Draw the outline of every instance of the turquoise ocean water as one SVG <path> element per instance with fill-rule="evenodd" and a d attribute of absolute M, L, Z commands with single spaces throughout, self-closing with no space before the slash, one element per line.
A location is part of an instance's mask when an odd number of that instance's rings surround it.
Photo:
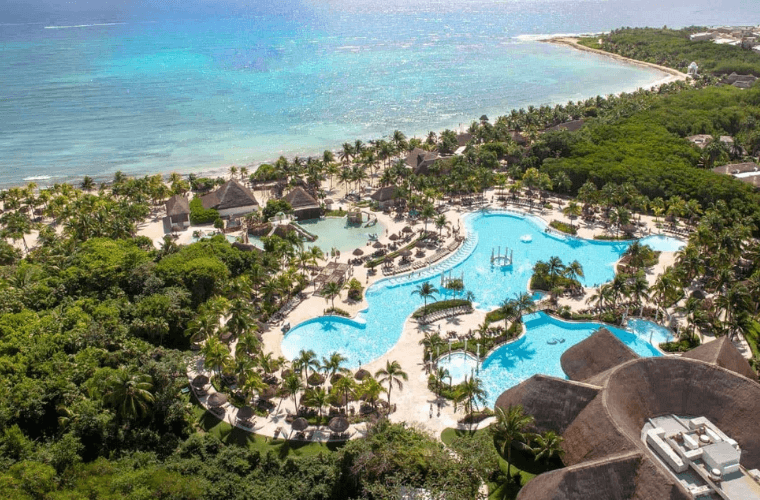
<path fill-rule="evenodd" d="M 130 8 L 69 11 L 64 6 L 35 19 L 33 9 L 20 20 L 13 10 L 0 10 L 0 187 L 36 178 L 40 185 L 92 176 L 105 180 L 118 170 L 131 174 L 178 171 L 197 171 L 268 161 L 280 156 L 319 154 L 349 140 L 379 138 L 398 128 L 410 136 L 466 125 L 484 113 L 494 118 L 514 108 L 563 102 L 647 86 L 662 77 L 662 73 L 535 41 L 534 34 L 595 32 L 627 25 L 760 24 L 760 3 L 732 0 L 726 2 L 630 0 L 589 1 L 571 0 L 453 0 L 442 2 L 372 2 L 366 1 L 282 2 L 277 9 L 252 11 L 230 0 L 222 12 L 181 11 Z"/>

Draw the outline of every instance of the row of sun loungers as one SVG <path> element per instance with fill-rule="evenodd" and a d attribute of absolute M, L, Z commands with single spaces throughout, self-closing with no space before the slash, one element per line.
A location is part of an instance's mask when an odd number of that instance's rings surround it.
<path fill-rule="evenodd" d="M 665 232 L 673 234 L 680 236 L 687 237 L 690 235 L 690 231 L 686 229 L 666 227 L 664 230 Z"/>
<path fill-rule="evenodd" d="M 447 309 L 435 312 L 422 317 L 418 321 L 418 323 L 423 324 L 428 324 L 442 319 L 451 317 L 463 314 L 468 314 L 472 312 L 472 308 L 468 306 L 460 306 L 453 308 Z"/>

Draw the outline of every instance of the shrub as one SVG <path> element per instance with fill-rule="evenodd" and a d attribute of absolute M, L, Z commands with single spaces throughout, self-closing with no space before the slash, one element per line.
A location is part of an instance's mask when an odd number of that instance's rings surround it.
<path fill-rule="evenodd" d="M 224 227 L 224 221 L 219 217 L 217 217 L 214 221 L 214 227 L 218 229 L 223 229 Z"/>
<path fill-rule="evenodd" d="M 550 222 L 550 226 L 555 229 L 562 232 L 573 235 L 577 235 L 577 229 L 573 226 L 564 222 L 554 220 Z"/>
<path fill-rule="evenodd" d="M 688 338 L 683 338 L 677 341 L 667 342 L 659 344 L 660 349 L 666 352 L 685 352 L 695 348 L 699 346 L 700 342 L 699 338 L 695 336 L 693 340 Z"/>
<path fill-rule="evenodd" d="M 348 284 L 348 295 L 349 299 L 353 300 L 358 301 L 362 299 L 363 286 L 361 284 L 356 278 L 352 278 Z"/>
<path fill-rule="evenodd" d="M 266 221 L 267 220 L 275 215 L 279 212 L 288 213 L 292 212 L 292 206 L 286 201 L 281 199 L 277 200 L 271 199 L 267 201 L 266 207 L 263 209 L 262 213 Z"/>
<path fill-rule="evenodd" d="M 200 198 L 196 197 L 189 203 L 190 211 L 190 220 L 192 224 L 204 224 L 213 222 L 220 217 L 218 211 L 214 209 L 205 209 L 203 206 Z"/>
<path fill-rule="evenodd" d="M 450 300 L 444 300 L 428 304 L 427 307 L 421 307 L 412 314 L 413 318 L 419 318 L 438 311 L 466 305 L 471 307 L 471 302 L 463 299 L 452 299 Z"/>
<path fill-rule="evenodd" d="M 326 315 L 336 315 L 346 317 L 350 317 L 350 313 L 342 309 L 335 307 L 330 307 L 324 311 L 325 316 Z"/>

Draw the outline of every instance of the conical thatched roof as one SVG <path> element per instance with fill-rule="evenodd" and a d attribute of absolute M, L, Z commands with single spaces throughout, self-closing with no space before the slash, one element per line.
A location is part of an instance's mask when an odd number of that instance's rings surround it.
<path fill-rule="evenodd" d="M 522 404 L 526 413 L 535 416 L 535 426 L 539 431 L 552 430 L 562 433 L 566 428 L 599 392 L 600 388 L 585 384 L 543 375 L 536 375 L 503 393 L 496 401 L 496 406 L 506 410 L 510 405 Z"/>
<path fill-rule="evenodd" d="M 716 340 L 702 345 L 684 354 L 683 357 L 705 361 L 730 370 L 754 380 L 758 380 L 758 377 L 747 361 L 735 347 L 728 337 L 723 336 Z"/>
<path fill-rule="evenodd" d="M 202 197 L 201 199 L 203 207 L 207 209 L 213 208 L 219 210 L 229 209 L 250 206 L 254 205 L 259 206 L 252 191 L 234 179 L 225 183 L 216 190 Z"/>
<path fill-rule="evenodd" d="M 649 498 L 682 499 L 689 498 L 686 491 L 659 460 L 655 460 L 641 439 L 641 430 L 649 418 L 665 415 L 703 416 L 740 444 L 742 451 L 741 464 L 748 469 L 760 468 L 760 437 L 755 424 L 756 415 L 760 414 L 760 384 L 719 365 L 684 357 L 665 356 L 633 359 L 595 375 L 592 379 L 598 387 L 598 394 L 579 411 L 562 413 L 564 405 L 579 407 L 577 391 L 568 389 L 568 383 L 593 388 L 589 385 L 537 376 L 505 392 L 497 401 L 497 405 L 524 404 L 527 413 L 535 415 L 537 427 L 554 421 L 563 436 L 564 462 L 568 467 L 534 479 L 520 494 L 519 499 L 542 500 L 572 498 Z M 631 461 L 623 454 L 640 454 L 641 460 Z M 572 420 L 569 424 L 553 415 L 557 414 Z M 633 493 L 629 480 L 635 476 Z"/>
<path fill-rule="evenodd" d="M 640 357 L 606 328 L 601 328 L 596 332 L 577 344 L 570 347 L 563 354 L 560 361 L 563 370 L 571 380 L 586 380 L 608 369 L 630 360 Z"/>
<path fill-rule="evenodd" d="M 308 193 L 301 187 L 296 187 L 287 194 L 287 195 L 282 198 L 291 205 L 294 210 L 299 210 L 319 208 L 319 204 L 317 200 Z"/>
<path fill-rule="evenodd" d="M 374 192 L 371 196 L 372 199 L 379 202 L 383 202 L 395 199 L 396 197 L 396 190 L 399 189 L 395 186 L 386 186 L 380 188 Z"/>
<path fill-rule="evenodd" d="M 189 204 L 188 198 L 183 195 L 175 195 L 170 198 L 165 202 L 166 212 L 167 216 L 175 216 L 188 214 L 190 213 Z"/>
<path fill-rule="evenodd" d="M 538 476 L 523 487 L 517 498 L 521 500 L 527 499 L 548 498 L 555 500 L 568 500 L 581 498 L 618 499 L 656 499 L 691 500 L 690 495 L 672 485 L 658 468 L 640 452 L 629 452 L 597 462 L 590 462 L 575 466 L 557 470 Z M 582 492 L 594 492 L 587 496 Z"/>

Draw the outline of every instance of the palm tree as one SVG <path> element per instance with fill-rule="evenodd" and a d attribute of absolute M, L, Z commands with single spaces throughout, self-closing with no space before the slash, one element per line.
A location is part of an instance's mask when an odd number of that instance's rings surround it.
<path fill-rule="evenodd" d="M 390 409 L 392 387 L 395 382 L 399 390 L 403 390 L 403 385 L 402 380 L 407 381 L 408 379 L 408 374 L 403 370 L 398 362 L 394 360 L 395 361 L 386 361 L 386 368 L 378 370 L 375 374 L 375 376 L 381 384 L 387 381 L 388 385 L 388 403 Z"/>
<path fill-rule="evenodd" d="M 332 377 L 337 373 L 345 371 L 342 365 L 347 359 L 346 357 L 337 352 L 333 352 L 329 358 L 322 358 L 322 368 Z"/>
<path fill-rule="evenodd" d="M 237 337 L 241 336 L 250 329 L 254 322 L 253 314 L 254 312 L 249 302 L 242 299 L 236 299 L 231 302 L 229 309 L 230 316 L 226 324 L 230 331 Z"/>
<path fill-rule="evenodd" d="M 222 343 L 219 339 L 212 337 L 207 340 L 202 349 L 201 352 L 204 356 L 204 366 L 205 366 L 215 372 L 217 376 L 220 376 L 223 368 L 228 365 L 231 359 L 229 351 L 226 345 Z"/>
<path fill-rule="evenodd" d="M 439 238 L 441 237 L 442 233 L 442 229 L 446 226 L 447 222 L 447 219 L 445 215 L 441 214 L 435 220 L 435 225 L 439 230 Z"/>
<path fill-rule="evenodd" d="M 548 461 L 554 456 L 560 456 L 565 453 L 562 447 L 563 438 L 553 431 L 547 431 L 543 433 L 535 435 L 534 438 L 536 445 L 532 450 L 535 455 L 535 460 L 537 461 L 543 458 L 545 459 L 547 468 L 548 470 Z"/>
<path fill-rule="evenodd" d="M 334 308 L 334 301 L 335 297 L 339 295 L 343 287 L 340 283 L 336 282 L 329 282 L 322 288 L 322 294 L 326 300 L 331 300 L 333 310 Z"/>
<path fill-rule="evenodd" d="M 386 391 L 379 382 L 373 377 L 367 376 L 362 382 L 358 389 L 358 391 L 362 398 L 366 399 L 374 408 L 378 398 L 382 392 Z"/>
<path fill-rule="evenodd" d="M 299 353 L 297 357 L 294 361 L 294 367 L 297 366 L 299 371 L 305 371 L 305 376 L 304 380 L 308 381 L 309 377 L 308 369 L 312 367 L 315 371 L 319 366 L 319 362 L 317 358 L 316 353 L 312 350 L 304 350 L 302 349 Z"/>
<path fill-rule="evenodd" d="M 687 324 L 687 331 L 692 342 L 694 341 L 694 335 L 697 327 L 705 321 L 705 313 L 701 306 L 701 301 L 692 295 L 686 301 L 685 305 L 680 307 L 676 308 L 677 311 L 683 313 L 685 316 Z"/>
<path fill-rule="evenodd" d="M 468 378 L 465 376 L 464 382 L 460 384 L 457 393 L 456 401 L 460 401 L 464 400 L 465 411 L 469 413 L 471 420 L 472 418 L 473 411 L 477 406 L 478 402 L 483 403 L 485 402 L 487 394 L 485 390 L 482 386 L 482 382 L 480 379 L 473 377 Z"/>
<path fill-rule="evenodd" d="M 516 312 L 515 301 L 512 299 L 505 299 L 502 303 L 500 308 L 502 313 L 504 317 L 504 328 L 506 333 L 508 326 L 508 321 L 516 316 Z"/>
<path fill-rule="evenodd" d="M 534 423 L 534 417 L 524 413 L 524 409 L 522 405 L 510 406 L 506 412 L 500 407 L 496 407 L 496 413 L 497 421 L 490 428 L 497 446 L 498 453 L 507 461 L 508 466 L 507 473 L 511 479 L 511 449 L 513 442 L 526 440 L 528 427 Z"/>
<path fill-rule="evenodd" d="M 270 387 L 262 380 L 261 375 L 251 370 L 245 373 L 240 377 L 244 380 L 240 386 L 241 391 L 247 396 L 247 400 L 251 399 L 255 393 L 260 393 Z"/>
<path fill-rule="evenodd" d="M 424 283 L 417 285 L 416 289 L 410 293 L 413 295 L 419 295 L 424 301 L 424 307 L 426 311 L 426 302 L 429 297 L 434 297 L 435 294 L 438 293 L 438 289 L 433 286 L 430 282 L 424 282 Z"/>
<path fill-rule="evenodd" d="M 567 216 L 571 221 L 571 229 L 573 226 L 573 221 L 581 215 L 582 211 L 581 207 L 578 203 L 574 201 L 570 201 L 567 206 L 563 210 L 563 214 Z"/>
<path fill-rule="evenodd" d="M 149 374 L 144 374 L 122 368 L 116 371 L 108 381 L 104 399 L 107 404 L 115 409 L 122 418 L 129 419 L 144 416 L 148 411 L 149 406 L 155 400 L 152 393 L 153 385 L 152 379 Z"/>
<path fill-rule="evenodd" d="M 304 388 L 303 384 L 298 376 L 294 373 L 292 373 L 282 381 L 281 390 L 284 395 L 293 397 L 295 407 L 297 412 L 298 408 L 298 393 Z"/>
<path fill-rule="evenodd" d="M 447 369 L 442 367 L 438 367 L 438 368 L 434 373 L 435 381 L 437 392 L 438 397 L 440 397 L 443 386 L 444 380 L 448 378 L 451 384 L 452 379 L 450 373 Z"/>
<path fill-rule="evenodd" d="M 561 274 L 562 274 L 565 269 L 565 265 L 563 264 L 561 259 L 557 256 L 552 256 L 547 263 L 548 267 L 548 272 L 550 280 L 549 286 L 553 288 L 556 281 L 556 277 Z"/>
<path fill-rule="evenodd" d="M 322 415 L 322 411 L 323 407 L 329 404 L 329 395 L 323 387 L 318 387 L 307 390 L 304 395 L 303 399 L 306 405 L 317 408 L 319 413 L 320 418 Z"/>
<path fill-rule="evenodd" d="M 517 294 L 513 302 L 515 310 L 515 322 L 520 323 L 522 320 L 522 316 L 525 314 L 529 314 L 535 311 L 535 303 L 531 295 L 526 292 L 521 292 L 523 293 Z"/>
<path fill-rule="evenodd" d="M 345 406 L 347 407 L 351 395 L 354 394 L 357 388 L 357 384 L 352 377 L 342 377 L 333 384 L 333 392 L 335 397 L 339 400 L 340 396 L 343 396 L 345 399 Z"/>
<path fill-rule="evenodd" d="M 80 185 L 81 189 L 87 192 L 91 191 L 95 187 L 95 183 L 93 179 L 89 176 L 85 176 L 82 181 Z"/>

